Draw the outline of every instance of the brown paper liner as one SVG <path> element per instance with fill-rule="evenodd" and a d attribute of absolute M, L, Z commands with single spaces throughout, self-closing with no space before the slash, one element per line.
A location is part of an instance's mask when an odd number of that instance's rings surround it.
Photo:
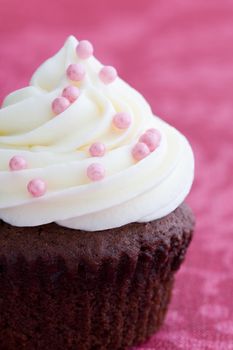
<path fill-rule="evenodd" d="M 64 254 L 56 254 L 56 249 L 51 249 L 51 239 L 56 239 L 56 235 L 50 232 L 46 238 L 47 246 L 43 240 L 43 232 L 39 241 L 37 236 L 36 241 L 28 235 L 24 237 L 22 232 L 14 240 L 19 243 L 12 246 L 13 241 L 8 225 L 1 223 L 0 228 L 0 237 L 3 237 L 0 247 L 0 338 L 1 350 L 27 349 L 48 350 L 65 350 L 69 349 L 88 350 L 122 350 L 145 341 L 159 328 L 163 321 L 171 295 L 174 274 L 183 260 L 192 235 L 193 225 L 193 218 L 189 209 L 184 205 L 174 212 L 156 224 L 137 224 L 132 241 L 126 248 L 123 236 L 118 238 L 115 246 L 106 233 L 105 238 L 111 245 L 104 243 L 96 247 L 96 260 L 94 260 L 95 248 L 93 244 L 86 257 L 82 239 L 77 236 L 76 256 L 71 255 L 71 245 L 68 250 L 64 248 Z M 28 246 L 33 243 L 35 249 L 35 242 L 39 242 L 35 251 L 28 253 Z M 44 230 L 48 230 L 45 225 Z M 133 229 L 132 224 L 129 228 Z"/>

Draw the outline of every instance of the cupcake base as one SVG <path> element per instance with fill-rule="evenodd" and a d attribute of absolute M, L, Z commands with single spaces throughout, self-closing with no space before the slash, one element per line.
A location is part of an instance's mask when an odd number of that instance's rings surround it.
<path fill-rule="evenodd" d="M 31 228 L 16 228 L 0 221 L 0 342 L 2 350 L 28 349 L 47 350 L 55 349 L 94 350 L 123 350 L 143 342 L 160 327 L 163 321 L 171 295 L 174 274 L 183 260 L 193 232 L 194 220 L 192 213 L 186 204 L 182 204 L 179 208 L 164 218 L 147 223 L 134 223 L 114 229 L 95 232 L 76 231 L 52 224 Z"/>

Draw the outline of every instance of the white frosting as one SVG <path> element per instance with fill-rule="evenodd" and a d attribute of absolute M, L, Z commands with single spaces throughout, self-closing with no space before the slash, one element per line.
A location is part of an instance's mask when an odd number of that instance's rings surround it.
<path fill-rule="evenodd" d="M 53 57 L 45 62 L 33 75 L 30 86 L 14 92 L 7 96 L 0 111 L 0 219 L 15 226 L 35 226 L 52 222 L 67 227 L 92 231 L 117 227 L 132 222 L 145 222 L 160 218 L 171 212 L 182 203 L 189 191 L 193 180 L 194 168 L 193 154 L 189 144 L 183 135 L 160 119 L 152 114 L 150 107 L 140 94 L 119 78 L 109 85 L 105 85 L 98 79 L 98 73 L 102 66 L 94 57 L 84 60 L 79 60 L 75 52 L 77 41 L 72 35 L 66 41 L 63 48 Z M 54 117 L 51 108 L 52 101 L 61 94 L 63 88 L 70 84 L 66 77 L 65 71 L 69 64 L 81 62 L 87 71 L 84 81 L 74 84 L 82 90 L 79 99 L 61 114 Z M 157 128 L 162 134 L 161 144 L 155 151 L 139 162 L 135 162 L 131 154 L 132 147 L 144 131 L 152 127 Z M 31 179 L 40 177 L 46 181 L 48 188 L 47 194 L 39 198 L 32 198 L 27 191 L 27 184 Z M 112 127 L 112 119 L 114 114 L 121 111 L 130 112 L 133 122 L 128 130 L 118 131 Z M 87 166 L 94 162 L 101 162 L 106 170 L 106 177 L 99 182 L 91 183 L 86 176 Z M 13 155 L 21 155 L 28 161 L 28 168 L 20 171 L 9 171 L 9 161 Z M 89 155 L 88 148 L 95 141 L 102 141 L 107 147 L 107 154 L 101 158 L 94 158 Z"/>

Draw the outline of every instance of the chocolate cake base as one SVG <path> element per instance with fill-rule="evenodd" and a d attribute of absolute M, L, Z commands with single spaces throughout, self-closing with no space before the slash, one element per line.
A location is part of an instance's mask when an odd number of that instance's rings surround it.
<path fill-rule="evenodd" d="M 79 231 L 65 228 L 52 224 L 31 228 L 17 228 L 0 221 L 0 350 L 70 350 L 122 350 L 141 343 L 157 330 L 163 321 L 170 298 L 174 275 L 183 260 L 192 235 L 194 220 L 192 213 L 187 205 L 183 204 L 165 218 L 148 223 L 133 223 L 116 229 L 94 232 Z"/>

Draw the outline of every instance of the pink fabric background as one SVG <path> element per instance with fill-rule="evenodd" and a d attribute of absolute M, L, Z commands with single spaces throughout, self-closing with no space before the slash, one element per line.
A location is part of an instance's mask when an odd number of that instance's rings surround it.
<path fill-rule="evenodd" d="M 164 325 L 158 333 L 140 349 L 155 350 L 202 349 L 233 350 L 233 188 L 232 183 L 233 167 L 233 0 L 156 0 L 70 1 L 64 0 L 36 1 L 0 0 L 0 34 L 1 38 L 0 61 L 0 100 L 12 90 L 26 85 L 34 69 L 45 59 L 54 53 L 62 46 L 66 36 L 72 33 L 79 38 L 87 38 L 94 43 L 97 57 L 105 63 L 115 65 L 121 76 L 143 93 L 153 107 L 154 112 L 182 131 L 190 140 L 194 150 L 196 159 L 196 177 L 192 192 L 188 199 L 197 217 L 196 234 L 187 256 L 186 262 L 177 275 L 172 302 Z"/>

